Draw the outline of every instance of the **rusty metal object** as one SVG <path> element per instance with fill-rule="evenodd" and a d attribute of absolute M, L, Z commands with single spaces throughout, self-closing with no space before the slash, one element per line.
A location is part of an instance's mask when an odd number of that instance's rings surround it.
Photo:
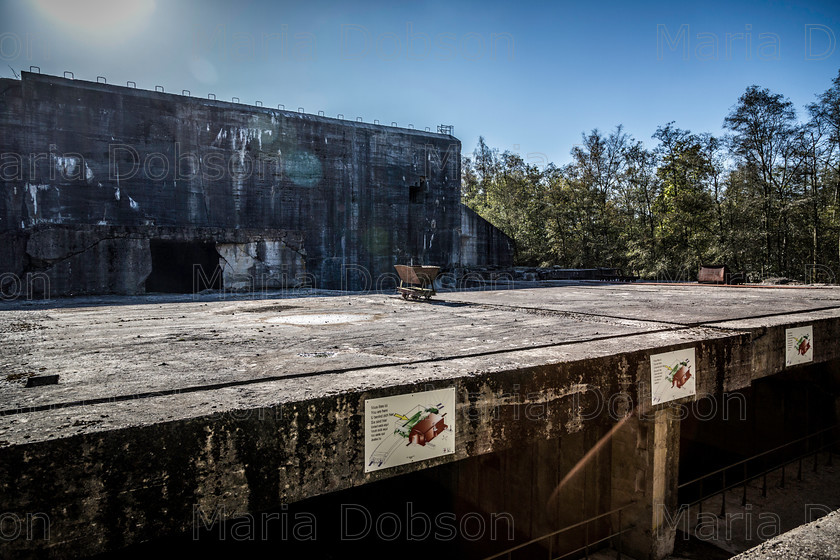
<path fill-rule="evenodd" d="M 726 265 L 702 265 L 698 274 L 698 283 L 707 283 L 722 284 L 726 283 L 726 279 L 728 272 Z"/>
<path fill-rule="evenodd" d="M 418 266 L 394 265 L 400 278 L 400 284 L 397 289 L 404 299 L 428 299 L 436 293 L 434 289 L 434 281 L 437 276 L 440 268 L 436 266 Z"/>
<path fill-rule="evenodd" d="M 727 265 L 702 265 L 698 274 L 698 282 L 709 284 L 742 284 L 747 276 L 743 273 L 735 274 L 730 271 Z"/>

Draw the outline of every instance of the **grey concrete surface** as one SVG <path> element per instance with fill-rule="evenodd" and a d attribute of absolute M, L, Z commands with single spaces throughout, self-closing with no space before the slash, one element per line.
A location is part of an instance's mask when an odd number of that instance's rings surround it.
<path fill-rule="evenodd" d="M 737 329 L 746 318 L 761 318 L 827 309 L 840 309 L 840 289 L 833 287 L 766 287 L 760 286 L 727 287 L 692 284 L 660 284 L 646 283 L 616 284 L 580 283 L 568 282 L 556 289 L 546 290 L 542 288 L 464 292 L 448 295 L 447 300 L 480 304 L 509 306 L 517 308 L 536 308 L 547 311 L 588 314 L 598 317 L 629 319 L 684 326 L 712 324 L 733 321 L 738 323 L 720 326 Z"/>
<path fill-rule="evenodd" d="M 733 560 L 835 560 L 840 559 L 840 511 L 835 511 L 817 520 L 799 527 L 765 542 L 756 547 L 734 557 Z"/>
<path fill-rule="evenodd" d="M 226 383 L 242 383 L 327 372 L 400 366 L 485 355 L 487 367 L 498 367 L 506 361 L 504 352 L 606 339 L 667 330 L 674 327 L 644 321 L 601 319 L 587 316 L 559 315 L 550 311 L 532 312 L 506 307 L 484 307 L 435 299 L 429 304 L 412 303 L 390 294 L 281 300 L 193 302 L 160 305 L 139 303 L 116 306 L 8 312 L 3 315 L 4 340 L 0 343 L 7 377 L 49 372 L 62 376 L 60 385 L 33 393 L 18 383 L 7 384 L 0 398 L 0 410 L 52 405 L 65 402 Z M 312 378 L 313 389 L 320 383 Z"/>

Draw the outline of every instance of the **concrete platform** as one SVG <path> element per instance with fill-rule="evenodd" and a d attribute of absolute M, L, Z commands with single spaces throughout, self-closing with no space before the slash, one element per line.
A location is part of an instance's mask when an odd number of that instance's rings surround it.
<path fill-rule="evenodd" d="M 840 511 L 835 511 L 817 520 L 775 537 L 756 547 L 734 557 L 733 560 L 767 560 L 786 559 L 809 560 L 840 560 Z"/>
<path fill-rule="evenodd" d="M 71 299 L 45 303 L 15 302 L 0 304 L 0 511 L 49 513 L 51 526 L 50 541 L 18 539 L 4 545 L 10 558 L 43 552 L 83 556 L 191 527 L 193 505 L 230 512 L 253 511 L 448 462 L 505 449 L 519 442 L 558 437 L 586 429 L 586 413 L 612 394 L 628 394 L 633 406 L 650 409 L 650 354 L 694 346 L 697 356 L 697 393 L 714 395 L 749 386 L 752 380 L 784 370 L 784 328 L 805 325 L 814 326 L 814 362 L 840 358 L 840 288 L 743 288 L 690 285 L 592 285 L 569 283 L 554 288 L 442 293 L 428 303 L 407 302 L 393 295 L 310 294 L 306 297 L 237 298 L 152 296 Z M 366 474 L 364 470 L 364 401 L 369 398 L 455 386 L 457 435 L 455 455 Z M 27 376 L 59 374 L 58 385 L 25 388 Z M 541 406 L 541 417 L 526 419 L 517 411 L 528 404 Z"/>

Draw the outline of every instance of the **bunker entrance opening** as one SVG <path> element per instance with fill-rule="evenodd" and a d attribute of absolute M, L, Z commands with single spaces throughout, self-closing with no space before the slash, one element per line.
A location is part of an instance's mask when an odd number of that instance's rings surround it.
<path fill-rule="evenodd" d="M 219 263 L 219 255 L 213 243 L 160 240 L 150 240 L 152 271 L 146 281 L 146 292 L 187 293 L 196 293 L 206 289 L 223 289 L 222 273 Z"/>

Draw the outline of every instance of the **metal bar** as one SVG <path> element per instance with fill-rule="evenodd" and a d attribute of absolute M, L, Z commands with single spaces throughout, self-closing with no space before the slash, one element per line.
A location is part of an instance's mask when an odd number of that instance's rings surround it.
<path fill-rule="evenodd" d="M 747 477 L 748 473 L 746 463 L 744 466 L 744 473 L 742 501 L 741 503 L 742 507 L 745 507 L 747 502 Z"/>
<path fill-rule="evenodd" d="M 136 82 L 132 81 L 127 81 L 126 84 L 127 87 L 131 87 L 136 89 Z"/>
<path fill-rule="evenodd" d="M 63 73 L 64 78 L 67 78 L 67 75 L 70 74 L 70 78 L 68 79 L 75 79 L 74 74 L 73 72 L 69 71 L 64 71 L 64 75 Z"/>
<path fill-rule="evenodd" d="M 484 560 L 491 560 L 502 557 L 527 546 L 544 540 L 549 537 L 555 536 L 560 534 L 587 524 L 598 519 L 615 514 L 635 504 L 634 501 L 623 506 L 598 515 L 547 534 L 530 540 L 510 548 L 488 557 Z M 631 526 L 623 531 L 627 532 L 635 527 Z M 597 542 L 592 544 L 597 544 L 606 539 L 602 539 Z M 578 549 L 577 552 L 583 549 Z"/>
<path fill-rule="evenodd" d="M 97 76 L 96 80 L 98 84 L 99 83 L 107 84 L 107 78 L 103 76 Z"/>
<path fill-rule="evenodd" d="M 723 489 L 721 493 L 722 497 L 721 508 L 720 512 L 719 517 L 725 517 L 726 513 L 726 508 L 725 510 L 726 502 L 726 473 L 724 470 L 723 475 Z"/>
<path fill-rule="evenodd" d="M 232 96 L 232 102 L 235 103 L 240 103 L 240 98 L 234 96 L 233 98 Z"/>
<path fill-rule="evenodd" d="M 700 516 L 702 515 L 703 511 L 703 502 L 702 481 L 701 479 L 700 490 L 700 498 L 698 502 L 698 509 L 697 524 L 695 527 L 695 532 L 698 525 L 699 527 L 700 521 Z"/>
<path fill-rule="evenodd" d="M 585 558 L 588 560 L 589 556 L 589 549 L 588 551 L 589 543 L 589 525 L 587 524 L 584 529 L 585 529 L 585 541 L 584 550 Z"/>
<path fill-rule="evenodd" d="M 191 96 L 191 91 L 187 89 L 183 89 L 182 92 L 182 96 Z"/>
<path fill-rule="evenodd" d="M 808 453 L 795 457 L 781 464 L 778 464 L 749 478 L 750 481 L 762 477 L 764 478 L 762 491 L 765 498 L 766 496 L 766 475 L 789 465 L 799 460 L 811 455 L 810 450 Z M 694 481 L 701 483 L 701 490 L 699 499 L 691 502 L 687 505 L 693 505 L 701 501 L 714 496 L 723 491 L 723 489 L 713 492 L 707 496 L 703 496 L 702 491 L 702 480 L 712 475 L 706 475 Z M 840 439 L 818 449 L 818 451 L 826 448 L 840 441 Z M 740 483 L 728 486 L 724 490 L 730 490 L 740 485 Z M 740 461 L 725 468 L 731 468 L 743 462 Z M 721 472 L 719 470 L 714 472 Z"/>
<path fill-rule="evenodd" d="M 617 560 L 621 560 L 622 554 L 622 540 L 621 536 L 622 528 L 622 514 L 621 509 L 618 513 L 618 531 L 619 529 L 618 538 L 618 549 Z"/>
<path fill-rule="evenodd" d="M 580 548 L 567 552 L 562 555 L 555 558 L 554 560 L 559 560 L 566 557 L 571 555 L 576 554 L 584 550 L 584 547 L 580 547 Z M 606 541 L 616 535 L 611 535 L 590 543 L 593 545 L 596 545 Z M 635 525 L 625 530 L 625 533 L 630 530 L 635 528 Z M 490 560 L 489 558 L 484 560 Z"/>
<path fill-rule="evenodd" d="M 164 93 L 165 91 L 163 86 L 157 85 L 155 87 L 155 91 L 158 92 Z"/>

